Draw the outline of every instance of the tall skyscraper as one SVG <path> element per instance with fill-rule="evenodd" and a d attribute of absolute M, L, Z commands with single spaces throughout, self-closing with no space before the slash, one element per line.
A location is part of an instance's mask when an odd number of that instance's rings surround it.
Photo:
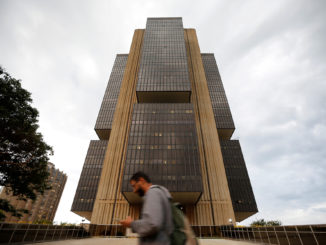
<path fill-rule="evenodd" d="M 143 171 L 149 175 L 153 183 L 166 186 L 172 194 L 174 201 L 179 202 L 184 206 L 184 210 L 192 225 L 219 225 L 230 224 L 230 220 L 240 222 L 258 211 L 240 146 L 239 141 L 231 139 L 235 127 L 214 56 L 213 54 L 201 54 L 195 29 L 183 29 L 182 18 L 147 18 L 146 29 L 135 30 L 129 54 L 117 55 L 105 93 L 95 126 L 95 130 L 100 140 L 91 141 L 72 206 L 72 211 L 88 219 L 94 224 L 115 224 L 117 220 L 129 215 L 139 219 L 141 199 L 133 193 L 128 181 L 134 172 Z"/>
<path fill-rule="evenodd" d="M 67 175 L 58 169 L 56 169 L 52 163 L 48 163 L 48 171 L 50 175 L 48 179 L 51 189 L 45 191 L 43 195 L 39 194 L 34 202 L 29 199 L 27 201 L 21 200 L 14 196 L 4 188 L 1 193 L 0 196 L 2 199 L 6 199 L 17 209 L 25 209 L 30 212 L 27 214 L 23 214 L 23 216 L 19 218 L 14 216 L 10 213 L 6 213 L 5 222 L 22 222 L 31 223 L 37 221 L 53 221 L 58 207 L 67 178 Z"/>

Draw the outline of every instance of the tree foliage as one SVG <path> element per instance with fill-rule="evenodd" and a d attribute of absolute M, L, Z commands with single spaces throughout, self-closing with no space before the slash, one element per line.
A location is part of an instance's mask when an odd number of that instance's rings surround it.
<path fill-rule="evenodd" d="M 38 193 L 44 193 L 44 190 L 49 189 L 47 181 L 49 174 L 47 170 L 48 156 L 53 153 L 52 148 L 43 141 L 42 133 L 37 132 L 38 127 L 38 113 L 37 109 L 31 106 L 32 100 L 31 95 L 28 91 L 21 87 L 20 81 L 12 77 L 0 66 L 0 186 L 3 186 L 14 195 L 23 200 L 30 199 L 35 200 Z M 13 207 L 2 205 L 0 210 L 9 211 L 13 211 Z"/>
<path fill-rule="evenodd" d="M 282 225 L 282 222 L 278 220 L 265 221 L 264 219 L 261 219 L 257 220 L 251 223 L 250 226 L 252 227 L 267 226 L 278 226 Z"/>
<path fill-rule="evenodd" d="M 53 221 L 45 220 L 37 220 L 32 223 L 34 224 L 44 224 L 53 225 Z"/>
<path fill-rule="evenodd" d="M 24 213 L 28 213 L 28 210 L 24 209 L 16 209 L 12 206 L 8 200 L 4 199 L 0 199 L 0 208 L 1 209 L 4 211 L 9 212 L 14 216 L 20 218 L 23 214 Z M 0 220 L 4 220 L 5 219 L 5 215 L 0 209 L 0 215 Z"/>

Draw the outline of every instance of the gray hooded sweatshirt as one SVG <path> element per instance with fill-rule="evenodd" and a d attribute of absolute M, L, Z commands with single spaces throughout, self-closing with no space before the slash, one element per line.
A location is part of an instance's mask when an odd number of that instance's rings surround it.
<path fill-rule="evenodd" d="M 141 219 L 133 221 L 131 224 L 132 231 L 138 233 L 139 237 L 139 245 L 170 245 L 170 240 L 169 236 L 173 230 L 173 223 L 170 202 L 172 198 L 169 192 L 165 187 L 156 185 L 152 185 L 143 198 L 143 205 L 141 213 Z"/>

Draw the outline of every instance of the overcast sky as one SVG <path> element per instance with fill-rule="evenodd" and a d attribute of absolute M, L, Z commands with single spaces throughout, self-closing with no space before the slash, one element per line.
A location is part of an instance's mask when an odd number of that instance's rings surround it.
<path fill-rule="evenodd" d="M 68 180 L 54 221 L 79 223 L 82 218 L 70 212 L 71 206 L 90 140 L 98 138 L 93 129 L 116 54 L 129 52 L 134 28 L 145 28 L 146 17 L 183 17 L 184 28 L 196 28 L 202 52 L 214 53 L 218 64 L 235 123 L 236 129 L 233 138 L 240 140 L 258 207 L 260 212 L 241 224 L 247 224 L 256 219 L 280 220 L 285 224 L 318 224 L 326 222 L 326 64 L 326 1 L 283 0 L 279 1 L 216 1 L 167 0 L 93 1 L 30 1 L 0 0 L 0 64 L 14 77 L 22 80 L 22 86 L 32 93 L 33 104 L 40 112 L 39 122 L 40 130 L 48 144 L 53 146 L 55 155 L 50 158 L 54 165 L 68 175 Z"/>

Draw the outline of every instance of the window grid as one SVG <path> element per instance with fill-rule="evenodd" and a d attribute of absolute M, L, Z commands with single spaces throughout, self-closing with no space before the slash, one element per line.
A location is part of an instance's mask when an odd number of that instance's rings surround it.
<path fill-rule="evenodd" d="M 153 104 L 135 104 L 133 110 L 130 134 L 129 135 L 127 153 L 125 165 L 122 192 L 131 192 L 129 180 L 134 173 L 138 171 L 143 171 L 149 175 L 153 183 L 165 186 L 172 192 L 179 191 L 202 192 L 202 183 L 197 140 L 193 108 L 192 104 L 182 104 L 184 103 L 172 104 L 157 103 Z"/>
<path fill-rule="evenodd" d="M 225 169 L 228 181 L 229 188 L 233 206 L 235 212 L 256 212 L 258 211 L 252 188 L 247 170 L 241 149 L 240 144 L 238 140 L 221 140 L 221 147 Z"/>
<path fill-rule="evenodd" d="M 104 96 L 98 116 L 96 121 L 95 130 L 107 129 L 111 129 L 116 105 L 118 98 L 123 77 L 126 64 L 127 63 L 128 55 L 121 54 L 117 55 L 115 60 L 109 80 Z"/>
<path fill-rule="evenodd" d="M 138 77 L 137 91 L 191 91 L 191 86 L 189 78 L 187 58 L 184 37 L 182 18 L 172 18 L 168 19 L 154 18 L 149 18 L 147 21 L 145 33 L 143 42 L 139 72 Z"/>
<path fill-rule="evenodd" d="M 213 109 L 214 116 L 216 124 L 217 129 L 235 129 L 235 128 L 231 112 L 229 106 L 221 79 L 215 59 L 214 54 L 202 54 L 202 59 L 204 67 L 206 78 Z"/>
<path fill-rule="evenodd" d="M 82 171 L 79 181 L 74 199 L 72 206 L 72 211 L 92 211 L 95 200 L 102 169 L 105 154 L 107 147 L 108 141 L 104 140 L 92 140 L 90 143 L 87 154 Z"/>

